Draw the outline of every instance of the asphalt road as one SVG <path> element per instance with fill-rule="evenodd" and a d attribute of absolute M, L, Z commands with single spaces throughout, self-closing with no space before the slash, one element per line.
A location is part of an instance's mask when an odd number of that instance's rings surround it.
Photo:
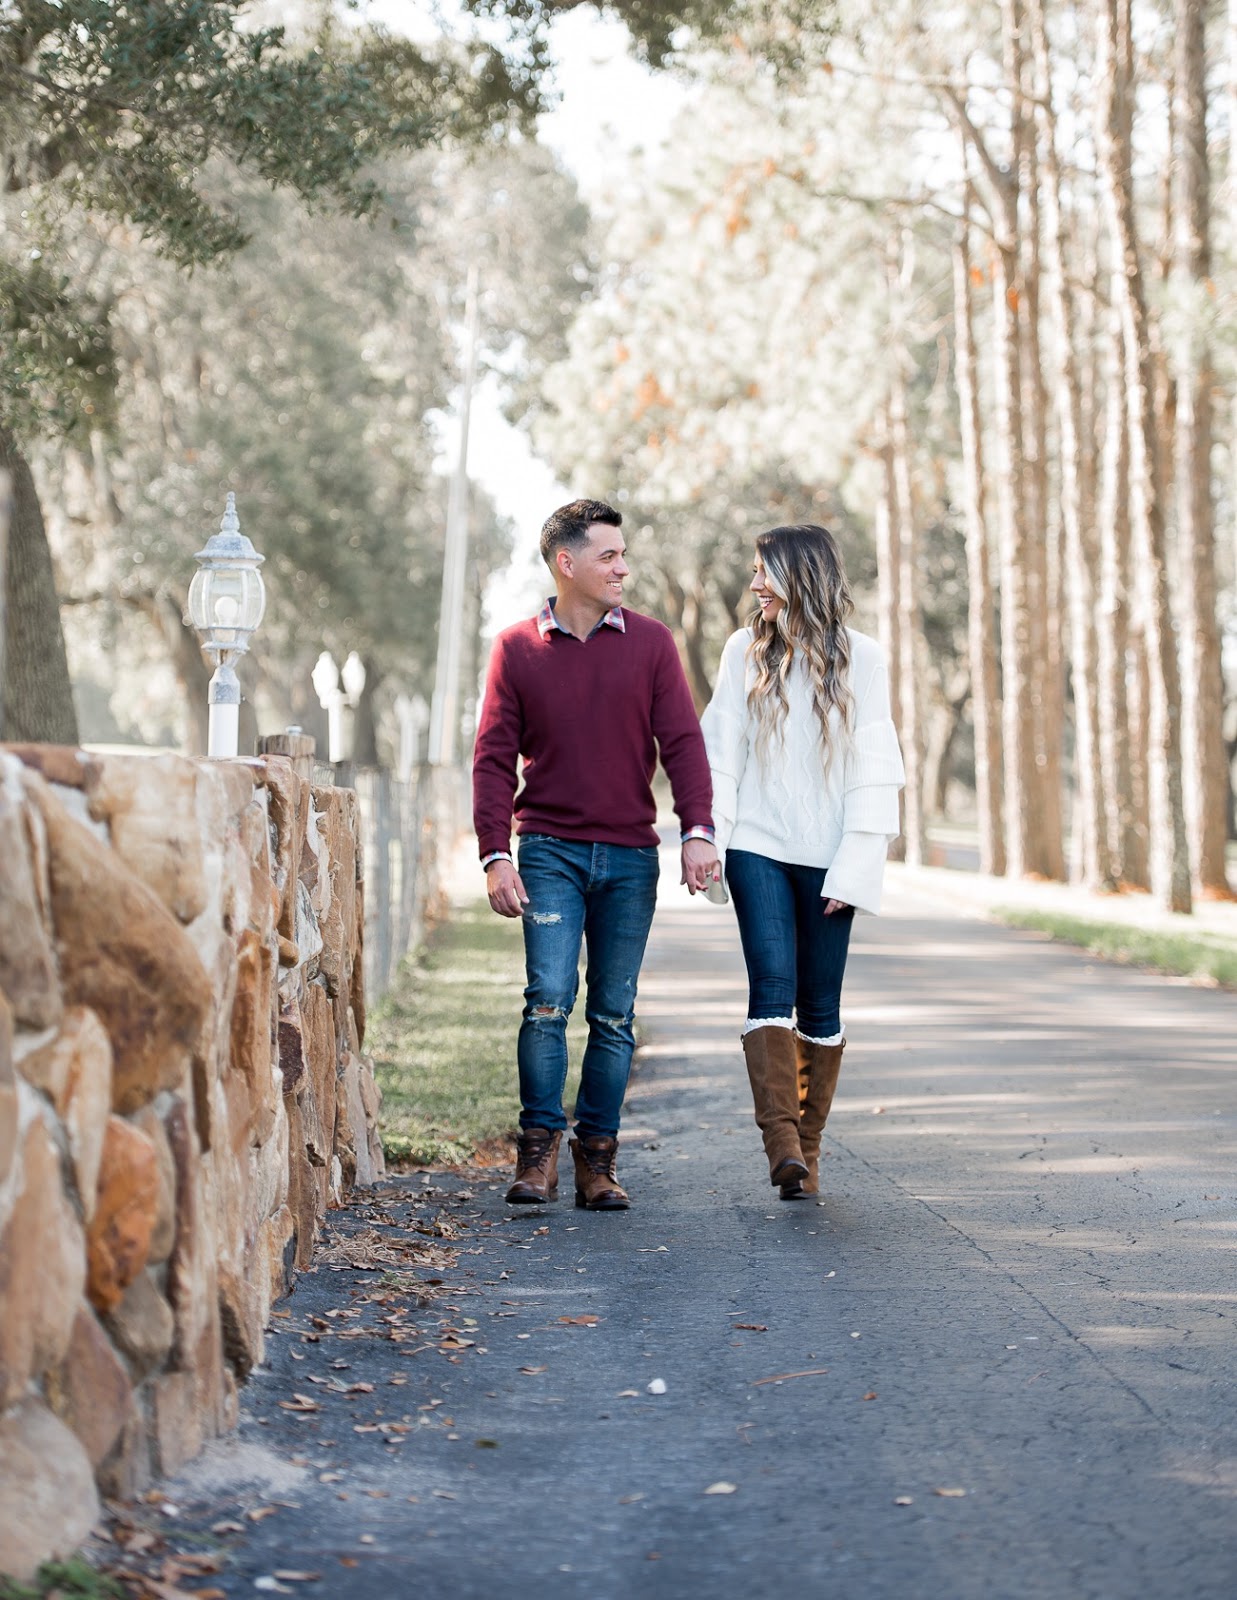
<path fill-rule="evenodd" d="M 766 1179 L 737 1043 L 745 996 L 731 912 L 688 900 L 667 880 L 640 994 L 644 1044 L 629 1100 L 619 1171 L 635 1200 L 628 1214 L 579 1213 L 565 1197 L 545 1211 L 504 1207 L 501 1182 L 445 1176 L 394 1180 L 333 1221 L 334 1247 L 273 1322 L 270 1365 L 247 1385 L 241 1431 L 167 1489 L 177 1511 L 162 1524 L 188 1549 L 220 1551 L 224 1570 L 198 1582 L 230 1597 L 277 1590 L 358 1599 L 464 1600 L 501 1593 L 550 1597 L 835 1596 L 864 1600 L 1232 1600 L 1237 1594 L 1237 1270 L 1237 997 L 1095 962 L 1084 954 L 894 894 L 885 917 L 857 921 L 844 1010 L 850 1042 L 826 1144 L 819 1203 L 781 1204 Z M 435 1248 L 462 1252 L 435 1268 Z"/>

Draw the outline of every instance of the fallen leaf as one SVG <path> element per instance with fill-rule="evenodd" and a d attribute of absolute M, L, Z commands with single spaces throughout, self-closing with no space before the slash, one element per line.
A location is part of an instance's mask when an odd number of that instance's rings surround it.
<path fill-rule="evenodd" d="M 667 1393 L 667 1386 L 665 1380 L 659 1378 L 655 1378 L 648 1383 L 647 1390 L 650 1394 L 661 1395 Z"/>
<path fill-rule="evenodd" d="M 549 1366 L 543 1365 L 539 1366 L 523 1366 L 518 1370 L 525 1375 L 537 1375 L 546 1372 Z"/>
<path fill-rule="evenodd" d="M 617 1393 L 616 1398 L 633 1397 L 638 1397 L 640 1391 L 633 1389 L 626 1389 Z"/>
<path fill-rule="evenodd" d="M 499 1447 L 499 1441 L 491 1438 L 479 1438 L 474 1441 L 477 1448 L 495 1449 Z"/>
<path fill-rule="evenodd" d="M 965 1497 L 968 1492 L 965 1488 L 955 1487 L 937 1487 L 933 1492 L 936 1496 L 950 1498 L 958 1498 Z"/>
<path fill-rule="evenodd" d="M 282 1401 L 278 1402 L 279 1407 L 295 1413 L 308 1413 L 317 1412 L 322 1409 L 318 1402 L 306 1395 L 295 1393 L 292 1401 Z"/>
<path fill-rule="evenodd" d="M 256 1523 L 270 1516 L 275 1514 L 278 1508 L 273 1506 L 263 1506 L 248 1510 L 246 1514 L 249 1520 Z"/>
<path fill-rule="evenodd" d="M 871 1401 L 875 1400 L 879 1397 L 875 1391 L 869 1391 L 862 1396 L 863 1401 Z"/>
<path fill-rule="evenodd" d="M 278 1581 L 273 1575 L 264 1575 L 253 1580 L 253 1587 L 258 1590 L 271 1592 L 288 1593 L 292 1592 Z"/>
<path fill-rule="evenodd" d="M 908 1506 L 913 1504 L 913 1496 L 900 1496 L 895 1498 L 894 1504 L 898 1506 Z"/>
<path fill-rule="evenodd" d="M 601 1319 L 597 1314 L 585 1314 L 577 1316 L 562 1316 L 557 1319 L 559 1323 L 568 1325 L 591 1326 L 598 1324 Z"/>
<path fill-rule="evenodd" d="M 359 1565 L 359 1561 L 355 1558 L 347 1556 L 339 1557 L 339 1565 L 349 1568 L 354 1568 Z"/>
<path fill-rule="evenodd" d="M 735 1493 L 738 1487 L 734 1484 L 724 1481 L 718 1481 L 711 1485 L 703 1491 L 705 1495 L 729 1495 Z"/>
<path fill-rule="evenodd" d="M 321 1574 L 317 1572 L 281 1569 L 275 1569 L 274 1577 L 286 1582 L 315 1582 L 320 1580 Z"/>
<path fill-rule="evenodd" d="M 620 1497 L 618 1503 L 623 1505 L 637 1503 L 647 1498 L 643 1493 L 638 1492 L 626 1496 Z"/>
<path fill-rule="evenodd" d="M 375 1387 L 372 1383 L 364 1382 L 355 1382 L 348 1385 L 344 1391 L 349 1394 L 360 1393 L 373 1393 Z"/>
<path fill-rule="evenodd" d="M 452 1492 L 435 1489 L 432 1492 L 435 1497 L 447 1500 L 456 1500 L 457 1496 Z"/>
<path fill-rule="evenodd" d="M 815 1375 L 827 1375 L 829 1369 L 809 1369 L 804 1371 L 784 1373 L 767 1377 L 753 1381 L 752 1387 L 770 1383 L 780 1383 L 784 1381 Z"/>
<path fill-rule="evenodd" d="M 228 1520 L 211 1525 L 211 1531 L 216 1534 L 237 1533 L 244 1531 L 242 1523 Z"/>
<path fill-rule="evenodd" d="M 731 1325 L 736 1329 L 740 1330 L 766 1332 L 768 1329 L 767 1325 L 744 1323 L 735 1323 Z"/>

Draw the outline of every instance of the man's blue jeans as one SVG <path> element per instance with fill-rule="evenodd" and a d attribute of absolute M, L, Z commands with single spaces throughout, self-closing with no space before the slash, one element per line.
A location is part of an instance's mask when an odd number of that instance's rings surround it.
<path fill-rule="evenodd" d="M 586 1014 L 589 1031 L 575 1113 L 578 1136 L 616 1136 L 634 1048 L 633 1022 L 637 983 L 657 896 L 658 850 L 566 841 L 540 834 L 524 834 L 519 842 L 519 872 L 529 898 L 522 915 L 528 978 L 517 1052 L 521 1103 L 520 1127 L 566 1128 L 562 1099 L 568 1067 L 566 1028 L 578 992 L 581 945 L 586 948 Z"/>

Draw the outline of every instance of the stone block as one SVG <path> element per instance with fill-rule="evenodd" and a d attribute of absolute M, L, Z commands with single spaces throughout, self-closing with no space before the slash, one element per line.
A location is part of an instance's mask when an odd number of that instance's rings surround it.
<path fill-rule="evenodd" d="M 345 1176 L 348 1183 L 369 1187 L 382 1176 L 383 1168 L 381 1150 L 375 1137 L 371 1140 L 370 1131 L 374 1125 L 366 1110 L 366 1097 L 361 1085 L 367 1069 L 359 1058 L 350 1053 L 346 1058 L 339 1080 L 341 1096 L 346 1102 L 349 1143 L 352 1151 L 353 1167 L 351 1178 L 347 1173 L 347 1165 L 337 1124 L 336 1152 L 345 1166 Z"/>
<path fill-rule="evenodd" d="M 290 1291 L 297 1265 L 295 1224 L 290 1208 L 284 1205 L 263 1224 L 260 1258 L 266 1265 L 268 1276 L 266 1284 L 267 1296 L 266 1300 L 267 1314 L 272 1303 Z"/>
<path fill-rule="evenodd" d="M 69 1347 L 64 1360 L 45 1375 L 45 1394 L 51 1409 L 68 1425 L 83 1446 L 93 1468 L 97 1468 L 113 1449 L 131 1410 L 133 1391 L 128 1372 L 108 1337 L 88 1306 L 82 1305 L 74 1321 Z"/>
<path fill-rule="evenodd" d="M 186 1353 L 181 1369 L 150 1379 L 155 1465 L 164 1476 L 174 1472 L 203 1448 L 204 1442 L 235 1422 L 235 1386 L 225 1374 L 218 1316 L 213 1314 L 200 1330 L 193 1346 Z"/>
<path fill-rule="evenodd" d="M 114 755 L 95 760 L 85 783 L 91 816 L 107 823 L 113 848 L 129 869 L 183 923 L 190 922 L 204 910 L 207 896 L 198 813 L 199 766 L 185 758 L 171 754 L 152 757 Z"/>
<path fill-rule="evenodd" d="M 50 894 L 46 876 L 46 850 L 41 818 L 28 806 L 26 778 L 21 764 L 11 756 L 0 752 L 0 895 L 0 985 L 19 1023 L 36 1030 L 56 1025 L 62 1012 L 62 999 L 50 928 Z"/>
<path fill-rule="evenodd" d="M 105 1319 L 105 1324 L 117 1347 L 125 1358 L 134 1382 L 140 1382 L 166 1362 L 172 1347 L 175 1331 L 172 1309 L 158 1288 L 152 1273 L 148 1270 L 139 1274 L 129 1286 L 120 1302 Z"/>
<path fill-rule="evenodd" d="M 296 908 L 295 893 L 304 838 L 304 813 L 309 792 L 289 760 L 268 756 L 265 761 L 265 775 L 272 840 L 272 880 L 280 896 L 277 918 L 278 931 L 287 939 L 294 941 Z"/>
<path fill-rule="evenodd" d="M 166 1261 L 174 1245 L 176 1229 L 175 1199 L 176 1193 L 176 1178 L 175 1165 L 163 1121 L 152 1105 L 133 1115 L 131 1121 L 151 1142 L 155 1152 L 157 1179 L 157 1202 L 148 1255 L 148 1264 L 155 1265 Z"/>
<path fill-rule="evenodd" d="M 319 921 L 323 947 L 320 957 L 320 968 L 330 993 L 337 996 L 350 979 L 355 941 L 356 895 L 356 803 L 354 791 L 332 789 L 314 792 L 322 797 L 323 811 L 318 827 L 325 844 L 325 865 L 329 878 L 329 896 L 320 913 Z"/>
<path fill-rule="evenodd" d="M 295 998 L 281 1006 L 278 1024 L 278 1062 L 282 1078 L 283 1093 L 287 1094 L 299 1085 L 307 1072 L 306 1048 L 300 1006 Z"/>
<path fill-rule="evenodd" d="M 99 759 L 76 747 L 35 744 L 10 744 L 5 747 L 6 753 L 16 758 L 26 767 L 39 773 L 48 783 L 81 790 L 86 789 Z"/>
<path fill-rule="evenodd" d="M 59 1156 L 44 1123 L 37 1116 L 26 1125 L 21 1142 L 19 1187 L 8 1223 L 0 1240 L 0 1411 L 20 1396 L 31 1378 L 59 1362 L 66 1352 L 85 1281 L 85 1247 L 82 1227 L 64 1192 Z"/>
<path fill-rule="evenodd" d="M 325 1200 L 317 1174 L 324 1172 L 320 1157 L 316 1170 L 306 1143 L 301 1105 L 297 1097 L 289 1097 L 287 1104 L 288 1110 L 290 1151 L 288 1209 L 290 1213 L 295 1241 L 295 1264 L 299 1270 L 309 1265 L 318 1228 L 325 1211 Z"/>
<path fill-rule="evenodd" d="M 30 1582 L 42 1561 L 71 1557 L 99 1518 L 100 1507 L 89 1455 L 72 1431 L 38 1400 L 29 1397 L 0 1419 L 0 1458 L 5 1468 L 0 1474 L 0 1572 L 19 1582 Z"/>
<path fill-rule="evenodd" d="M 171 1363 L 180 1371 L 189 1370 L 206 1328 L 216 1322 L 216 1261 L 219 1248 L 214 1219 L 214 1207 L 208 1204 L 208 1173 L 186 1107 L 178 1101 L 169 1111 L 164 1121 L 176 1168 L 177 1197 L 176 1202 L 177 1228 L 176 1241 L 167 1264 L 167 1295 L 176 1321 Z"/>
<path fill-rule="evenodd" d="M 13 1060 L 13 1032 L 12 1013 L 4 996 L 0 992 L 0 1228 L 6 1220 L 13 1196 L 9 1192 L 19 1141 L 19 1097 Z"/>
<path fill-rule="evenodd" d="M 147 1263 L 159 1205 L 159 1171 L 155 1147 L 148 1135 L 121 1117 L 111 1116 L 108 1121 L 99 1172 L 97 1200 L 87 1233 L 88 1297 L 97 1310 L 105 1313 L 112 1310 Z"/>
<path fill-rule="evenodd" d="M 251 1098 L 250 1142 L 263 1143 L 269 1136 L 274 1122 L 279 1090 L 276 1082 L 274 1034 L 275 1030 L 273 951 L 252 929 L 246 929 L 240 938 L 237 957 L 237 977 L 231 1017 L 229 1073 L 243 1076 Z"/>
<path fill-rule="evenodd" d="M 69 1007 L 54 1038 L 22 1058 L 19 1070 L 26 1080 L 50 1099 L 65 1126 L 79 1199 L 87 1222 L 93 1216 L 103 1145 L 113 1098 L 113 1067 L 110 1040 L 97 1014 L 86 1006 Z"/>
<path fill-rule="evenodd" d="M 212 1008 L 210 985 L 195 949 L 170 911 L 86 827 L 69 817 L 35 778 L 33 792 L 47 829 L 53 914 L 64 994 L 71 1003 L 93 1007 L 106 1028 L 113 1050 L 113 1110 L 123 1113 L 137 1109 L 160 1091 L 178 1085 Z"/>
<path fill-rule="evenodd" d="M 231 1269 L 221 1268 L 219 1275 L 219 1311 L 224 1359 L 241 1382 L 262 1359 L 264 1322 L 269 1303 L 264 1293 L 267 1279 L 263 1261 L 252 1262 L 252 1276 L 242 1277 Z"/>
<path fill-rule="evenodd" d="M 96 1472 L 96 1484 L 101 1494 L 113 1500 L 132 1501 L 149 1486 L 155 1476 L 149 1432 L 143 1409 L 135 1403 L 111 1455 Z"/>

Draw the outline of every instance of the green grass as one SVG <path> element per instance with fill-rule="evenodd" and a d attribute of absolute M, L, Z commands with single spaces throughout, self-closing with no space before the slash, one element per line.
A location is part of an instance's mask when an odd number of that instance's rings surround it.
<path fill-rule="evenodd" d="M 386 1157 L 396 1164 L 435 1166 L 465 1164 L 492 1141 L 513 1138 L 519 1110 L 515 1050 L 525 980 L 522 936 L 517 922 L 497 917 L 484 901 L 454 909 L 450 920 L 438 926 L 420 952 L 403 964 L 392 991 L 368 1019 L 366 1043 L 383 1097 L 381 1128 Z M 564 1104 L 573 1105 L 584 1032 L 578 1010 L 569 1029 L 569 1052 L 573 1062 Z"/>
<path fill-rule="evenodd" d="M 1237 945 L 1204 935 L 1165 933 L 1119 923 L 1097 922 L 1058 913 L 994 906 L 992 915 L 1006 925 L 1042 931 L 1057 939 L 1079 946 L 1104 959 L 1143 966 L 1166 974 L 1191 977 L 1227 988 L 1237 988 Z"/>
<path fill-rule="evenodd" d="M 53 1595 L 60 1600 L 123 1600 L 125 1592 L 116 1580 L 97 1571 L 78 1558 L 65 1563 L 51 1562 L 42 1565 L 31 1586 L 0 1576 L 0 1600 L 49 1600 Z"/>

